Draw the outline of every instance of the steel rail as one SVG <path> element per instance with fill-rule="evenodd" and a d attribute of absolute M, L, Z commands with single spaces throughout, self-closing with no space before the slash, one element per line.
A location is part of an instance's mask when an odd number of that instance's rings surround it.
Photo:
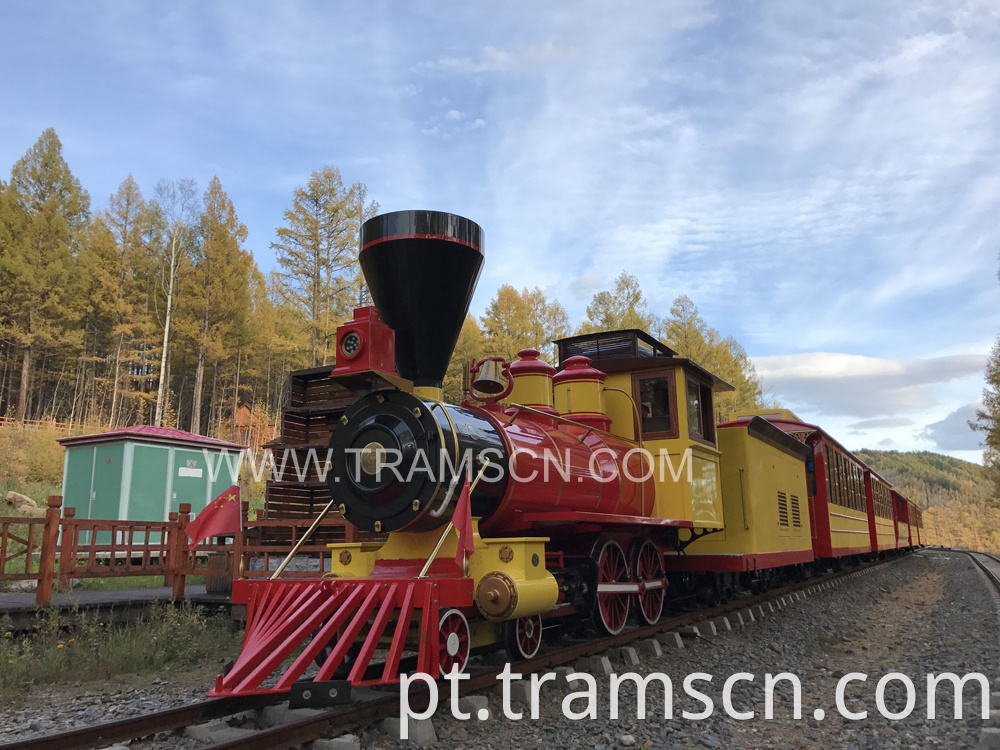
<path fill-rule="evenodd" d="M 262 694 L 213 700 L 86 728 L 0 745 L 0 750 L 79 750 L 147 736 L 250 710 L 284 702 L 285 694 Z M 519 662 L 512 663 L 511 668 L 514 673 L 528 674 L 562 665 L 646 638 L 781 598 L 786 595 L 900 559 L 864 564 L 839 572 L 806 579 L 757 595 L 737 599 L 712 608 L 686 613 L 649 625 L 628 629 L 617 635 L 590 640 Z M 340 733 L 368 726 L 378 720 L 399 715 L 399 694 L 393 690 L 384 696 L 353 705 L 336 708 L 299 721 L 260 731 L 244 738 L 210 745 L 211 750 L 265 750 L 290 747 L 317 739 L 332 726 Z M 460 695 L 465 695 L 494 686 L 504 668 L 477 670 L 460 683 Z M 427 706 L 428 690 L 421 681 L 410 688 L 410 705 L 417 711 Z"/>
<path fill-rule="evenodd" d="M 967 551 L 961 550 L 966 553 L 984 573 L 999 593 L 1000 591 L 1000 562 L 1000 558 L 989 553 Z M 998 568 L 997 571 L 986 565 L 980 558 L 986 558 L 997 564 Z"/>
<path fill-rule="evenodd" d="M 148 736 L 161 732 L 168 731 L 241 712 L 257 709 L 283 702 L 285 696 L 264 694 L 260 695 L 213 699 L 162 711 L 55 734 L 47 735 L 1 745 L 2 750 L 84 750 Z"/>
<path fill-rule="evenodd" d="M 626 630 L 617 635 L 591 640 L 527 660 L 511 664 L 511 672 L 525 674 L 570 663 L 578 659 L 599 654 L 611 649 L 682 627 L 778 599 L 786 595 L 900 559 L 893 559 L 864 564 L 839 572 L 812 578 L 753 596 L 735 600 L 713 608 L 684 614 L 655 624 Z M 265 730 L 248 737 L 211 745 L 209 750 L 266 750 L 290 747 L 317 739 L 332 725 L 339 732 L 345 732 L 369 725 L 375 721 L 399 715 L 399 696 L 395 692 L 383 698 L 326 712 L 297 722 Z M 461 696 L 494 686 L 505 667 L 478 671 L 459 683 L 459 692 Z M 415 710 L 423 710 L 427 704 L 427 690 L 422 682 L 411 686 L 409 696 L 410 706 Z"/>

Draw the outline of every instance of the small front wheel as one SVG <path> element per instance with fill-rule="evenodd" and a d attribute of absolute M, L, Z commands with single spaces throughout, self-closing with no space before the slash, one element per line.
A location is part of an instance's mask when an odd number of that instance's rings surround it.
<path fill-rule="evenodd" d="M 507 653 L 512 660 L 524 660 L 533 658 L 539 652 L 542 640 L 542 623 L 540 615 L 533 615 L 503 622 L 503 644 Z"/>
<path fill-rule="evenodd" d="M 458 609 L 449 609 L 442 614 L 439 623 L 439 670 L 442 677 L 449 674 L 454 670 L 461 672 L 465 670 L 469 657 L 471 640 L 469 625 L 464 615 Z"/>

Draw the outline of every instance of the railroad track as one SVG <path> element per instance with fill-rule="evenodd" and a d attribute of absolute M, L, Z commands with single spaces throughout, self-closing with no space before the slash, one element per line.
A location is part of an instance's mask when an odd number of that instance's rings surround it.
<path fill-rule="evenodd" d="M 237 698 L 217 699 L 78 730 L 34 738 L 0 746 L 0 750 L 82 750 L 173 731 L 208 721 L 284 703 L 282 696 L 259 695 Z M 624 646 L 630 643 L 769 602 L 891 562 L 891 560 L 865 564 L 840 572 L 812 578 L 758 595 L 734 600 L 713 608 L 683 614 L 662 620 L 656 624 L 629 629 L 615 636 L 589 640 L 511 665 L 514 671 L 525 674 L 546 670 Z M 289 748 L 320 738 L 330 727 L 344 733 L 366 727 L 377 721 L 400 714 L 398 692 L 388 690 L 384 695 L 322 712 L 301 720 L 262 730 L 240 738 L 212 745 L 210 750 L 269 750 L 273 748 Z M 460 683 L 460 693 L 464 696 L 496 685 L 503 668 L 477 670 Z M 428 697 L 426 686 L 421 683 L 410 686 L 410 706 L 417 711 L 426 708 Z M 988 572 L 1000 589 L 1000 559 L 989 556 L 996 567 L 995 572 Z"/>
<path fill-rule="evenodd" d="M 234 698 L 213 699 L 172 709 L 106 723 L 73 731 L 37 737 L 0 746 L 4 750 L 71 750 L 98 747 L 169 731 L 242 712 L 259 709 L 284 702 L 281 696 L 258 695 Z"/>
<path fill-rule="evenodd" d="M 997 591 L 1000 592 L 1000 558 L 988 553 L 964 551 L 986 575 Z"/>

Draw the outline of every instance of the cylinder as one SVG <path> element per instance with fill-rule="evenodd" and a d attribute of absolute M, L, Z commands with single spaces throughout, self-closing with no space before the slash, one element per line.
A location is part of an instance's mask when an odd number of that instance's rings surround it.
<path fill-rule="evenodd" d="M 366 531 L 428 531 L 449 523 L 467 474 L 476 475 L 484 465 L 477 460 L 481 457 L 491 462 L 471 497 L 472 515 L 487 518 L 493 515 L 506 489 L 507 447 L 494 421 L 476 409 L 426 401 L 402 391 L 381 391 L 364 396 L 347 410 L 331 434 L 331 469 L 327 478 L 333 497 L 341 499 L 347 521 Z M 460 477 L 444 510 L 440 512 L 456 472 Z"/>
<path fill-rule="evenodd" d="M 360 529 L 379 532 L 432 530 L 450 522 L 466 475 L 484 474 L 471 495 L 471 515 L 481 518 L 480 529 L 490 534 L 535 528 L 536 522 L 525 516 L 532 513 L 582 512 L 647 517 L 652 512 L 655 487 L 650 462 L 632 442 L 587 427 L 524 412 L 510 416 L 481 409 L 430 402 L 401 391 L 384 391 L 366 395 L 347 410 L 333 432 L 330 443 L 332 466 L 327 478 L 333 497 L 343 504 L 345 518 Z M 450 482 L 457 469 L 460 479 L 449 495 Z"/>

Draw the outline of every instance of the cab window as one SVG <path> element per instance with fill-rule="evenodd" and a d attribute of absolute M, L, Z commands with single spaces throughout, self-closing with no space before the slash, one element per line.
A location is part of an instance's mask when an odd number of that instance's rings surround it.
<path fill-rule="evenodd" d="M 635 376 L 634 381 L 635 398 L 640 412 L 641 427 L 644 438 L 677 438 L 675 383 L 673 371 L 649 376 Z"/>
<path fill-rule="evenodd" d="M 689 433 L 692 438 L 714 444 L 715 438 L 714 412 L 712 402 L 712 392 L 711 387 L 701 382 L 694 380 L 689 376 L 686 389 L 687 397 L 687 408 Z"/>

